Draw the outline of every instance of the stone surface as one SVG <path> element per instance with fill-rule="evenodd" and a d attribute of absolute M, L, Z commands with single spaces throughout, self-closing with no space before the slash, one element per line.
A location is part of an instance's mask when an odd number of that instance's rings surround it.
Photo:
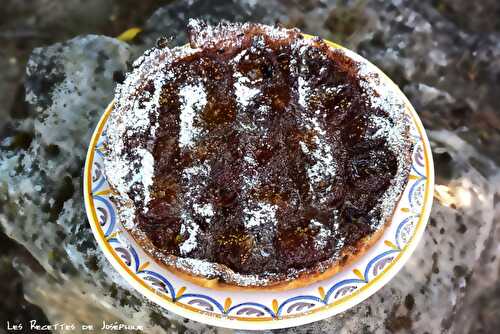
<path fill-rule="evenodd" d="M 406 266 L 391 282 L 369 299 L 341 315 L 316 323 L 278 332 L 315 333 L 405 332 L 410 333 L 441 333 L 492 332 L 499 324 L 500 312 L 498 308 L 500 264 L 497 245 L 500 240 L 500 181 L 498 165 L 500 161 L 500 103 L 496 95 L 500 88 L 500 28 L 496 19 L 497 1 L 485 1 L 478 5 L 463 1 L 384 1 L 276 0 L 261 2 L 246 0 L 174 1 L 161 8 L 145 23 L 143 32 L 128 45 L 108 37 L 88 35 L 33 51 L 27 64 L 26 89 L 27 107 L 20 103 L 1 121 L 8 124 L 0 136 L 0 222 L 6 234 L 26 249 L 15 254 L 13 265 L 21 275 L 27 300 L 39 307 L 50 322 L 101 323 L 103 319 L 147 326 L 149 332 L 232 332 L 183 320 L 147 302 L 118 276 L 103 257 L 94 240 L 84 214 L 81 183 L 84 154 L 92 131 L 101 113 L 113 95 L 113 77 L 127 68 L 127 64 L 161 35 L 172 36 L 172 46 L 185 42 L 184 26 L 189 17 L 201 17 L 214 21 L 222 19 L 270 23 L 279 22 L 287 26 L 298 26 L 306 32 L 342 43 L 375 63 L 402 88 L 414 105 L 429 132 L 436 166 L 437 195 L 425 237 Z M 21 75 L 16 72 L 0 82 L 0 89 L 13 90 L 12 78 Z M 20 93 L 4 100 L 8 103 L 25 96 Z"/>

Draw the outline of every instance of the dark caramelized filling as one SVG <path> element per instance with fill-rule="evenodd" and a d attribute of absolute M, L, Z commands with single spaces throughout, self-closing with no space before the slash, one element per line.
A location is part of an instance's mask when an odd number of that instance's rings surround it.
<path fill-rule="evenodd" d="M 237 48 L 209 48 L 174 62 L 165 69 L 171 79 L 167 80 L 161 93 L 159 118 L 154 140 L 147 142 L 154 155 L 154 180 L 151 198 L 146 213 L 137 212 L 138 228 L 142 230 L 159 250 L 166 254 L 205 260 L 226 265 L 237 272 L 245 274 L 286 273 L 290 270 L 307 268 L 338 255 L 344 248 L 356 252 L 356 244 L 380 225 L 381 213 L 375 206 L 397 172 L 397 160 L 384 138 L 370 138 L 376 130 L 368 120 L 368 115 L 387 116 L 383 110 L 371 106 L 357 76 L 356 64 L 342 53 L 333 51 L 320 41 L 305 48 L 294 48 L 291 41 L 277 42 L 256 34 Z M 183 87 L 189 92 L 197 92 L 193 87 L 202 87 L 206 99 L 191 106 L 191 116 L 182 116 L 183 112 L 188 114 L 187 98 L 180 93 Z M 187 135 L 191 140 L 189 145 L 180 145 L 181 128 L 187 124 L 197 131 Z M 244 83 L 243 93 L 252 95 L 244 105 L 238 99 L 237 85 Z M 131 148 L 144 138 L 132 135 L 126 139 Z M 181 250 L 197 226 L 192 245 Z M 301 82 L 307 82 L 307 95 L 301 97 Z M 325 172 L 325 163 L 334 166 L 334 172 Z M 148 84 L 142 89 L 151 91 L 155 85 Z M 191 225 L 182 228 L 188 219 Z M 245 55 L 237 57 L 245 49 Z"/>

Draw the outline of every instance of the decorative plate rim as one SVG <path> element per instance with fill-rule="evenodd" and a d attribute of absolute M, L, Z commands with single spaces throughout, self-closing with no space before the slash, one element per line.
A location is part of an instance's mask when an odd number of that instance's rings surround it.
<path fill-rule="evenodd" d="M 404 265 L 414 251 L 423 235 L 431 211 L 434 189 L 434 168 L 430 145 L 421 121 L 410 102 L 395 83 L 377 67 L 356 53 L 330 41 L 324 40 L 330 47 L 342 49 L 350 57 L 355 58 L 372 66 L 380 75 L 395 91 L 399 93 L 406 105 L 418 133 L 419 141 L 422 145 L 425 174 L 421 180 L 425 179 L 423 199 L 419 206 L 418 220 L 412 234 L 405 245 L 401 247 L 395 245 L 398 254 L 370 280 L 358 270 L 353 271 L 365 285 L 356 288 L 346 296 L 340 298 L 331 303 L 324 296 L 324 305 L 305 312 L 280 316 L 279 309 L 295 297 L 287 299 L 280 306 L 273 304 L 270 310 L 271 317 L 240 317 L 228 315 L 231 304 L 231 298 L 227 298 L 221 313 L 207 312 L 188 304 L 181 303 L 177 299 L 184 293 L 185 287 L 181 287 L 175 294 L 170 292 L 171 297 L 150 286 L 127 266 L 109 242 L 113 239 L 101 229 L 93 199 L 99 194 L 93 194 L 92 174 L 97 143 L 103 132 L 105 124 L 112 109 L 113 101 L 109 104 L 94 130 L 87 153 L 84 171 L 84 197 L 86 213 L 93 233 L 101 249 L 110 263 L 128 283 L 151 301 L 181 316 L 210 325 L 236 329 L 255 330 L 277 329 L 297 326 L 324 319 L 344 311 L 363 301 L 380 289 L 395 276 Z M 292 295 L 295 289 L 285 292 Z M 307 39 L 314 36 L 303 34 Z M 233 291 L 228 291 L 228 294 L 238 294 Z M 374 245 L 367 253 L 376 248 Z M 410 183 L 409 179 L 405 191 Z M 107 194 L 101 193 L 99 195 L 105 196 Z M 376 259 L 372 258 L 369 263 Z M 366 270 L 370 269 L 368 264 Z M 169 274 L 175 277 L 174 273 Z"/>

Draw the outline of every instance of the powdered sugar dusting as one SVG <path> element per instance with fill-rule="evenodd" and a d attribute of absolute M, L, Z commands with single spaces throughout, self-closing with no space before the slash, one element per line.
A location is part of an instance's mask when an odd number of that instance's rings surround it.
<path fill-rule="evenodd" d="M 406 172 L 406 156 L 401 152 L 407 152 L 413 144 L 413 139 L 406 135 L 410 122 L 409 117 L 405 111 L 406 106 L 400 95 L 395 91 L 394 87 L 390 86 L 386 80 L 382 80 L 380 72 L 372 65 L 360 60 L 358 73 L 361 79 L 360 82 L 370 100 L 372 107 L 379 108 L 387 113 L 389 117 L 385 118 L 375 115 L 369 115 L 369 123 L 377 130 L 372 134 L 372 138 L 383 138 L 387 141 L 389 149 L 393 152 L 397 159 L 397 171 L 395 176 L 391 181 L 391 185 L 382 195 L 377 206 L 372 211 L 380 208 L 383 214 L 377 226 L 383 225 L 393 215 L 394 203 L 398 200 L 402 187 L 407 183 Z"/>
<path fill-rule="evenodd" d="M 182 102 L 180 117 L 179 145 L 181 148 L 192 147 L 194 143 L 194 139 L 199 135 L 201 129 L 194 125 L 195 117 L 204 107 L 207 102 L 207 96 L 203 84 L 200 83 L 195 85 L 187 85 L 180 88 L 179 95 Z"/>
<path fill-rule="evenodd" d="M 180 246 L 181 255 L 185 256 L 194 249 L 198 247 L 197 238 L 199 231 L 199 227 L 192 215 L 198 215 L 203 217 L 209 223 L 214 213 L 213 208 L 211 204 L 200 204 L 199 199 L 200 195 L 206 185 L 206 181 L 209 177 L 210 171 L 210 166 L 206 164 L 202 164 L 183 169 L 182 176 L 185 190 L 184 197 L 184 204 L 181 211 L 181 237 L 186 238 Z"/>
<path fill-rule="evenodd" d="M 304 108 L 307 108 L 307 103 L 306 99 L 307 99 L 310 93 L 310 90 L 305 79 L 301 76 L 299 76 L 298 79 L 298 94 L 299 98 L 298 101 L 300 105 Z"/>
<path fill-rule="evenodd" d="M 115 198 L 122 203 L 121 218 L 128 227 L 134 225 L 136 207 L 129 195 L 131 188 L 139 189 L 135 196 L 143 199 L 144 204 L 141 210 L 147 213 L 150 196 L 150 188 L 154 174 L 154 162 L 146 145 L 149 138 L 154 138 L 158 124 L 159 103 L 162 90 L 167 81 L 172 79 L 170 72 L 166 70 L 166 65 L 173 59 L 180 56 L 184 56 L 198 52 L 198 49 L 176 48 L 172 49 L 152 49 L 148 51 L 134 62 L 135 70 L 128 74 L 122 84 L 117 85 L 113 110 L 106 126 L 104 169 L 108 182 L 118 194 Z M 126 141 L 136 134 L 142 134 L 144 141 L 139 142 L 133 155 L 129 156 L 126 149 Z M 152 89 L 144 89 L 149 85 Z"/>
<path fill-rule="evenodd" d="M 152 49 L 134 63 L 135 69 L 117 89 L 115 108 L 108 123 L 108 151 L 104 160 L 109 182 L 118 193 L 120 219 L 128 229 L 132 229 L 136 213 L 140 210 L 147 213 L 155 171 L 151 143 L 158 127 L 159 105 L 163 87 L 175 77 L 168 67 L 172 61 L 198 52 L 208 46 L 222 49 L 226 46 L 239 47 L 245 40 L 245 31 L 256 30 L 273 40 L 286 39 L 297 35 L 297 30 L 246 24 L 222 24 L 212 27 L 198 20 L 190 20 L 190 46 L 171 49 Z M 274 274 L 256 275 L 239 274 L 220 264 L 189 258 L 193 252 L 203 246 L 203 237 L 199 222 L 204 221 L 203 226 L 217 224 L 217 206 L 207 202 L 205 195 L 213 172 L 208 161 L 194 160 L 181 171 L 180 234 L 182 241 L 178 246 L 181 257 L 169 256 L 152 249 L 157 258 L 193 274 L 209 278 L 214 277 L 243 286 L 265 285 L 272 280 L 292 280 L 306 270 L 289 270 L 285 278 Z M 316 41 L 294 38 L 292 49 L 295 58 L 290 60 L 290 67 L 298 80 L 292 84 L 296 95 L 295 105 L 303 109 L 303 113 L 298 120 L 299 126 L 308 136 L 299 142 L 300 149 L 307 159 L 306 171 L 311 197 L 323 204 L 332 190 L 331 185 L 340 169 L 335 162 L 338 146 L 329 136 L 325 119 L 327 111 L 313 110 L 311 94 L 315 94 L 313 81 L 308 82 L 309 70 L 303 58 L 306 52 Z M 397 174 L 388 190 L 382 194 L 376 210 L 383 208 L 379 226 L 390 216 L 405 180 L 404 168 L 406 164 L 402 152 L 406 152 L 411 144 L 405 136 L 408 124 L 403 102 L 394 89 L 381 80 L 377 71 L 360 60 L 359 72 L 361 83 L 372 107 L 380 108 L 389 115 L 389 119 L 375 115 L 369 115 L 368 124 L 376 130 L 371 132 L 372 139 L 384 138 L 399 160 Z M 249 150 L 242 153 L 240 163 L 245 166 L 238 195 L 245 232 L 262 231 L 267 239 L 252 241 L 253 251 L 258 252 L 264 257 L 275 256 L 269 250 L 276 235 L 281 207 L 268 199 L 256 198 L 255 193 L 269 181 L 259 173 L 260 159 Z M 236 119 L 238 130 L 251 138 L 265 137 L 273 134 L 264 122 L 272 109 L 266 104 L 260 79 L 251 79 L 240 72 L 237 65 L 241 61 L 247 61 L 245 49 L 229 60 L 234 66 L 234 91 L 238 112 Z M 201 125 L 199 115 L 206 106 L 208 97 L 204 83 L 190 77 L 185 85 L 181 86 L 178 93 L 180 103 L 178 144 L 184 153 L 191 154 L 207 130 Z M 334 247 L 334 255 L 324 263 L 320 263 L 316 269 L 326 267 L 335 260 L 345 246 L 345 236 L 340 231 L 338 212 L 332 216 L 333 223 L 324 224 L 314 219 L 310 219 L 310 226 L 314 231 L 314 248 L 319 251 L 327 247 Z M 125 150 L 127 139 L 137 135 L 142 136 L 131 156 Z M 262 35 L 251 39 L 253 50 L 265 49 L 266 41 Z M 325 87 L 326 94 L 337 94 L 343 87 Z M 131 187 L 137 190 L 134 199 L 128 196 Z M 133 200 L 143 200 L 144 208 L 137 207 Z M 321 68 L 321 76 L 327 68 Z"/>
<path fill-rule="evenodd" d="M 181 225 L 180 235 L 188 235 L 188 238 L 179 245 L 180 254 L 184 256 L 188 255 L 188 254 L 198 246 L 197 237 L 200 229 L 198 225 L 191 222 L 190 223 Z"/>
<path fill-rule="evenodd" d="M 194 275 L 205 277 L 209 277 L 209 278 L 217 276 L 220 271 L 221 270 L 217 270 L 219 266 L 215 264 L 202 260 L 195 259 L 191 258 L 177 258 L 173 262 L 171 258 L 167 258 L 169 259 L 164 259 L 165 262 L 171 262 L 172 265 L 174 265 L 180 269 L 183 269 L 190 272 Z M 162 254 L 157 256 L 163 257 Z"/>
<path fill-rule="evenodd" d="M 215 45 L 220 48 L 228 46 L 233 46 L 240 47 L 242 42 L 245 37 L 245 33 L 252 29 L 258 29 L 265 35 L 275 40 L 286 39 L 299 33 L 297 29 L 288 29 L 263 25 L 257 25 L 249 23 L 232 23 L 222 22 L 215 26 L 208 25 L 204 21 L 197 19 L 189 19 L 188 28 L 190 32 L 190 43 L 192 48 L 207 47 L 214 47 Z"/>
<path fill-rule="evenodd" d="M 244 224 L 247 229 L 251 229 L 253 227 L 262 226 L 266 224 L 270 224 L 275 225 L 277 221 L 276 220 L 276 206 L 268 203 L 258 202 L 251 209 L 247 208 L 243 209 L 244 215 Z"/>
<path fill-rule="evenodd" d="M 335 177 L 336 169 L 336 164 L 333 156 L 331 147 L 324 142 L 321 138 L 317 135 L 313 137 L 313 147 L 311 150 L 304 142 L 300 142 L 300 146 L 303 152 L 311 156 L 314 162 L 307 170 L 307 174 L 309 179 L 312 184 L 316 184 L 324 180 L 327 180 Z"/>
<path fill-rule="evenodd" d="M 144 192 L 144 202 L 149 203 L 151 197 L 150 192 L 151 186 L 153 185 L 154 167 L 154 157 L 150 152 L 145 149 L 137 149 L 137 154 L 142 157 L 141 163 L 139 171 L 136 175 L 140 178 L 143 186 Z M 147 205 L 144 210 L 147 211 Z"/>
<path fill-rule="evenodd" d="M 322 128 L 321 123 L 326 114 L 317 109 L 313 110 L 309 104 L 309 97 L 313 92 L 305 75 L 310 71 L 304 57 L 303 57 L 311 46 L 308 42 L 301 41 L 294 43 L 294 47 L 298 49 L 298 53 L 302 58 L 293 63 L 293 70 L 298 74 L 297 83 L 297 89 L 298 103 L 304 110 L 304 116 L 300 121 L 305 128 L 314 134 L 310 143 L 302 141 L 298 142 L 303 153 L 309 157 L 312 162 L 307 168 L 307 174 L 309 181 L 309 186 L 311 194 L 322 203 L 326 200 L 326 194 L 332 189 L 321 189 L 321 185 L 332 181 L 335 177 L 337 170 L 336 162 L 332 148 L 334 144 L 329 142 L 326 136 L 326 131 Z M 326 57 L 324 54 L 320 57 Z"/>
<path fill-rule="evenodd" d="M 329 229 L 319 222 L 313 219 L 310 222 L 311 227 L 314 229 L 319 229 L 315 236 L 314 237 L 314 245 L 317 250 L 320 250 L 324 248 L 327 244 L 330 239 L 331 235 L 331 233 L 330 229 Z"/>
<path fill-rule="evenodd" d="M 211 217 L 213 217 L 214 213 L 213 205 L 209 203 L 204 204 L 194 203 L 193 206 L 195 213 L 205 218 L 206 222 L 210 222 L 211 221 Z"/>
<path fill-rule="evenodd" d="M 333 155 L 332 144 L 327 142 L 326 133 L 321 127 L 317 119 L 315 118 L 304 117 L 303 123 L 306 129 L 314 132 L 311 145 L 308 144 L 302 141 L 298 142 L 303 153 L 309 156 L 313 163 L 306 170 L 309 181 L 310 190 L 314 198 L 319 198 L 320 203 L 325 201 L 325 192 L 317 188 L 317 186 L 325 182 L 331 182 L 336 175 L 337 167 L 336 161 Z"/>
<path fill-rule="evenodd" d="M 260 92 L 259 90 L 250 86 L 251 81 L 247 78 L 241 75 L 241 73 L 235 72 L 234 76 L 235 78 L 235 83 L 234 83 L 236 99 L 239 104 L 244 107 L 248 106 L 250 101 Z"/>
<path fill-rule="evenodd" d="M 333 223 L 331 230 L 331 234 L 333 239 L 336 240 L 335 249 L 336 249 L 336 253 L 340 253 L 343 248 L 345 244 L 345 240 L 346 236 L 345 235 L 340 233 L 339 214 L 338 210 L 334 210 L 332 219 Z"/>

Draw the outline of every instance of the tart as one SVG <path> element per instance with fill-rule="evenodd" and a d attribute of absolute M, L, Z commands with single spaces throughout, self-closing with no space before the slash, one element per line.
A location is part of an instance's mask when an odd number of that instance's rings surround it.
<path fill-rule="evenodd" d="M 319 38 L 305 38 L 299 30 L 255 24 L 222 23 L 214 27 L 192 19 L 188 25 L 189 45 L 169 49 L 163 39 L 134 62 L 132 70 L 117 88 L 113 108 L 106 129 L 104 167 L 108 181 L 114 191 L 112 199 L 117 208 L 120 221 L 143 249 L 168 269 L 194 283 L 213 288 L 257 288 L 288 289 L 303 286 L 331 276 L 363 254 L 381 235 L 390 222 L 409 175 L 413 143 L 409 133 L 409 118 L 404 101 L 371 67 L 328 45 Z"/>

